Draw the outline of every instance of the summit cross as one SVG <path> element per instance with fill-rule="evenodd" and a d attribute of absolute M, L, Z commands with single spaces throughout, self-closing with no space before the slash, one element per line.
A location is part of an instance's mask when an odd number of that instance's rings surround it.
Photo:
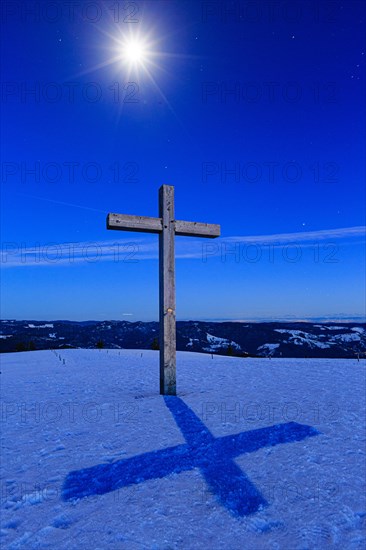
<path fill-rule="evenodd" d="M 162 185 L 159 190 L 159 218 L 109 213 L 107 217 L 107 229 L 114 230 L 154 233 L 159 235 L 159 329 L 160 371 L 160 394 L 167 395 L 176 395 L 176 303 L 175 280 L 175 235 L 215 238 L 220 236 L 220 225 L 176 220 L 174 214 L 174 186 Z"/>

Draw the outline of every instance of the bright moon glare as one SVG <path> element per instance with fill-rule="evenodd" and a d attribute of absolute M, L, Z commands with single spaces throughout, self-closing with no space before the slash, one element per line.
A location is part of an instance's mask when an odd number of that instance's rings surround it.
<path fill-rule="evenodd" d="M 131 40 L 127 42 L 122 46 L 122 56 L 126 61 L 132 65 L 142 65 L 147 59 L 148 54 L 145 43 L 141 41 L 135 40 Z"/>

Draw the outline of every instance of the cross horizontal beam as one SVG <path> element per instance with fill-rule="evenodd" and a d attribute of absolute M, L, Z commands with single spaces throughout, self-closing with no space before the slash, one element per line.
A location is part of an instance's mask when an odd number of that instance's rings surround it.
<path fill-rule="evenodd" d="M 158 234 L 163 231 L 163 224 L 161 218 L 130 215 L 110 213 L 107 218 L 107 229 L 125 231 L 144 232 Z M 210 238 L 215 238 L 220 236 L 220 225 L 197 222 L 174 220 L 175 231 L 175 235 L 180 236 L 190 236 Z"/>
<path fill-rule="evenodd" d="M 163 231 L 162 218 L 140 216 L 119 214 L 110 213 L 107 217 L 107 229 L 126 231 L 142 232 L 153 233 L 157 234 Z"/>
<path fill-rule="evenodd" d="M 175 234 L 179 236 L 190 236 L 211 238 L 215 238 L 220 236 L 220 225 L 185 221 L 175 220 Z"/>

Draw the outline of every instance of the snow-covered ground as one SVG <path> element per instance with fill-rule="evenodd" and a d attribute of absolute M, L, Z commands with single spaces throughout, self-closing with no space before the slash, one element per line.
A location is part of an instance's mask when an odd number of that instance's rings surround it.
<path fill-rule="evenodd" d="M 63 350 L 7 354 L 2 356 L 2 482 L 1 547 L 5 549 L 156 549 L 303 550 L 336 549 L 365 549 L 365 362 L 353 360 L 301 359 L 247 359 L 178 352 L 177 379 L 178 397 L 165 398 L 159 395 L 158 352 L 129 350 Z"/>

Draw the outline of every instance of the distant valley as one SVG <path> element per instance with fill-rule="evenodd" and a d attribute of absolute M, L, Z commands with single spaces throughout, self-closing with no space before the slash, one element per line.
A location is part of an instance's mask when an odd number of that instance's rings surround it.
<path fill-rule="evenodd" d="M 366 323 L 321 323 L 299 322 L 266 322 L 260 323 L 177 321 L 177 350 L 190 351 L 226 355 L 258 357 L 289 357 L 350 358 L 366 356 Z M 159 326 L 158 322 L 90 321 L 81 322 L 65 321 L 26 321 L 2 320 L 0 324 L 0 352 L 10 352 L 49 349 L 71 348 L 94 348 L 99 347 L 119 349 L 158 349 Z"/>

